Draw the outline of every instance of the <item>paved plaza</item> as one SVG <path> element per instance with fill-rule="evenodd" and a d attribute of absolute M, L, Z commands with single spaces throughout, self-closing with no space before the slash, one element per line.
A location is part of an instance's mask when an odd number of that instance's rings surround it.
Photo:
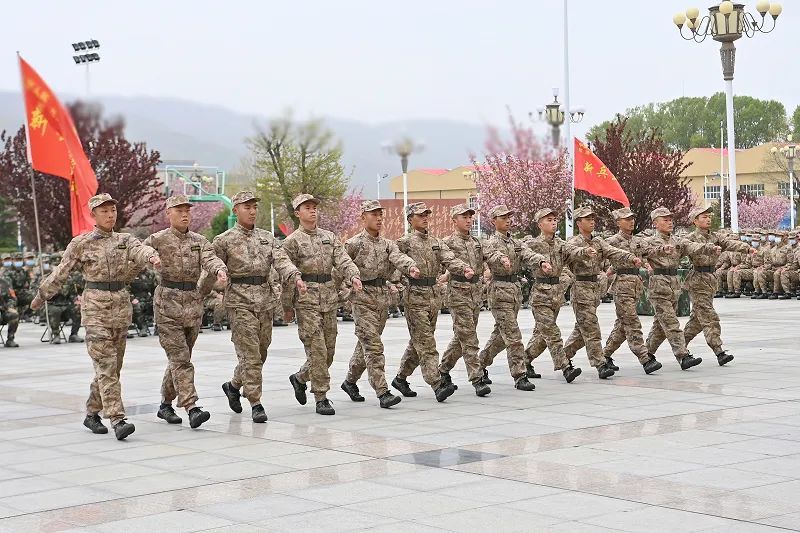
<path fill-rule="evenodd" d="M 213 418 L 199 430 L 189 429 L 185 413 L 183 426 L 170 426 L 155 417 L 165 357 L 156 337 L 130 339 L 122 375 L 124 401 L 137 431 L 123 443 L 109 435 L 94 435 L 81 426 L 92 369 L 83 344 L 52 346 L 38 341 L 44 328 L 24 323 L 17 338 L 22 348 L 0 350 L 0 531 L 87 531 L 108 532 L 207 531 L 244 533 L 262 531 L 484 532 L 515 531 L 691 531 L 752 532 L 800 529 L 800 363 L 798 359 L 800 301 L 715 300 L 723 320 L 723 335 L 736 360 L 722 369 L 699 336 L 690 347 L 705 363 L 687 372 L 681 371 L 665 344 L 657 354 L 665 368 L 648 377 L 625 346 L 615 357 L 621 369 L 613 379 L 600 382 L 581 351 L 574 361 L 585 371 L 572 385 L 566 384 L 545 353 L 536 366 L 543 375 L 533 392 L 515 391 L 502 353 L 491 369 L 492 395 L 476 398 L 461 363 L 452 375 L 461 390 L 440 405 L 417 371 L 409 380 L 419 394 L 388 411 L 380 409 L 365 379 L 359 384 L 367 402 L 353 404 L 339 388 L 354 344 L 353 323 L 340 323 L 337 357 L 331 370 L 335 417 L 317 416 L 312 405 L 297 405 L 287 378 L 305 359 L 295 326 L 276 328 L 265 370 L 265 405 L 271 421 L 253 425 L 247 405 L 242 415 L 231 414 L 219 385 L 230 377 L 235 361 L 229 332 L 203 332 L 194 354 L 201 405 L 210 410 Z M 393 377 L 408 336 L 404 319 L 391 319 L 385 334 L 388 375 Z M 449 315 L 441 315 L 437 332 L 438 349 L 443 350 L 451 335 Z M 613 303 L 600 306 L 602 332 L 609 333 L 614 314 Z M 493 322 L 486 311 L 480 317 L 479 336 L 485 342 Z M 572 310 L 564 308 L 560 322 L 565 338 L 573 325 Z M 530 311 L 522 310 L 520 320 L 526 341 L 533 323 Z M 653 320 L 643 316 L 645 333 Z"/>

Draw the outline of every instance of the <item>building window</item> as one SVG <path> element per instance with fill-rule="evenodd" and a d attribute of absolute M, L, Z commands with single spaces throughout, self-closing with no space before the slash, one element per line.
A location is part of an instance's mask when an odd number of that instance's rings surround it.
<path fill-rule="evenodd" d="M 742 192 L 750 195 L 756 197 L 764 196 L 765 190 L 764 184 L 743 184 L 739 186 L 739 190 Z"/>
<path fill-rule="evenodd" d="M 720 186 L 712 185 L 708 185 L 704 187 L 704 199 L 709 200 L 720 200 Z"/>
<path fill-rule="evenodd" d="M 790 187 L 790 186 L 789 182 L 778 182 L 778 193 L 780 196 L 789 197 Z"/>
<path fill-rule="evenodd" d="M 476 237 L 480 237 L 481 235 L 480 227 L 478 222 L 478 218 L 479 217 L 475 216 L 472 223 L 471 234 Z M 478 201 L 477 197 L 473 196 L 468 198 L 468 206 L 477 212 L 478 206 Z"/>

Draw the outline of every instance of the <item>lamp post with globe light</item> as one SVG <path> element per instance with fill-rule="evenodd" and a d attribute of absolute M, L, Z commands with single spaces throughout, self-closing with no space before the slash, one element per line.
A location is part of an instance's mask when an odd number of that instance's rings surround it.
<path fill-rule="evenodd" d="M 381 145 L 388 153 L 400 156 L 403 181 L 403 207 L 404 233 L 408 233 L 408 220 L 406 215 L 406 211 L 408 203 L 408 164 L 409 158 L 412 153 L 418 153 L 424 149 L 424 144 L 416 141 L 407 136 L 399 139 L 393 142 L 385 142 Z"/>
<path fill-rule="evenodd" d="M 678 13 L 672 18 L 684 40 L 692 40 L 699 43 L 703 41 L 709 36 L 721 43 L 720 53 L 726 90 L 726 113 L 728 134 L 729 184 L 731 223 L 731 231 L 738 232 L 737 184 L 736 179 L 733 86 L 735 55 L 736 50 L 734 42 L 743 36 L 752 37 L 757 33 L 770 33 L 776 26 L 776 20 L 783 10 L 781 4 L 760 0 L 756 5 L 756 10 L 760 16 L 760 20 L 756 15 L 746 12 L 744 5 L 726 0 L 717 5 L 710 6 L 708 15 L 701 18 L 699 9 L 694 7 L 687 9 L 685 13 Z M 767 29 L 767 13 L 772 17 L 772 26 Z M 688 34 L 684 34 L 684 25 L 688 30 Z"/>

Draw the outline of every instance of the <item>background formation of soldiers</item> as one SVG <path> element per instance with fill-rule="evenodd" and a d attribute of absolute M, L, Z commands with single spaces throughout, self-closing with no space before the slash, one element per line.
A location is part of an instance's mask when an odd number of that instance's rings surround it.
<path fill-rule="evenodd" d="M 14 334 L 19 320 L 49 320 L 49 342 L 60 343 L 62 324 L 71 324 L 68 342 L 84 342 L 78 333 L 83 315 L 95 372 L 84 425 L 96 433 L 108 432 L 99 417 L 101 409 L 111 420 L 118 440 L 135 431 L 125 419 L 118 382 L 126 336 L 158 334 L 168 359 L 158 417 L 170 423 L 182 423 L 171 402 L 186 409 L 193 429 L 211 417 L 197 405 L 191 352 L 201 327 L 230 328 L 238 362 L 231 379 L 221 386 L 232 411 L 242 413 L 241 396 L 250 402 L 253 422 L 266 422 L 267 414 L 261 402 L 263 368 L 274 327 L 296 319 L 307 358 L 299 371 L 288 377 L 298 403 L 305 405 L 309 383 L 318 415 L 336 413 L 327 396 L 337 333 L 336 317 L 355 322 L 356 346 L 342 388 L 353 401 L 364 401 L 356 383 L 365 371 L 383 409 L 400 403 L 387 384 L 381 335 L 387 319 L 405 314 L 410 338 L 391 386 L 406 397 L 417 396 L 407 380 L 418 367 L 440 403 L 458 390 L 448 373 L 461 358 L 478 397 L 491 393 L 488 369 L 504 349 L 515 389 L 534 391 L 534 360 L 548 349 L 555 369 L 570 383 L 582 373 L 571 361 L 582 347 L 601 380 L 620 370 L 611 356 L 626 341 L 647 375 L 662 368 L 654 353 L 666 339 L 682 370 L 701 363 L 686 347 L 701 331 L 721 366 L 734 358 L 722 345 L 720 322 L 713 308 L 714 296 L 788 299 L 797 294 L 800 266 L 797 233 L 753 230 L 738 233 L 710 231 L 710 208 L 692 210 L 693 232 L 673 233 L 672 212 L 661 206 L 650 213 L 655 229 L 633 236 L 633 214 L 627 207 L 613 212 L 619 231 L 604 238 L 595 234 L 595 213 L 586 205 L 574 210 L 578 234 L 565 242 L 557 237 L 558 214 L 546 207 L 535 214 L 540 234 L 517 239 L 510 231 L 514 213 L 502 204 L 488 212 L 495 232 L 483 241 L 470 234 L 474 211 L 464 203 L 451 209 L 454 232 L 443 240 L 427 234 L 429 208 L 420 202 L 410 204 L 405 212 L 412 231 L 396 242 L 381 237 L 383 209 L 377 200 L 362 203 L 362 232 L 344 243 L 316 224 L 318 199 L 303 193 L 292 202 L 302 225 L 283 242 L 254 225 L 259 199 L 247 190 L 232 198 L 237 225 L 210 242 L 188 229 L 191 202 L 184 196 L 169 197 L 166 210 L 172 226 L 140 242 L 128 234 L 109 231 L 116 219 L 116 202 L 108 195 L 94 196 L 89 205 L 99 224 L 93 233 L 76 237 L 65 252 L 43 257 L 44 281 L 35 257 L 4 256 L 0 281 L 0 320 L 7 325 L 6 346 L 15 347 Z M 452 314 L 454 337 L 440 359 L 433 336 L 439 312 Z M 601 301 L 615 302 L 617 322 L 603 347 L 596 311 Z M 648 280 L 649 299 L 656 316 L 646 341 L 636 310 L 645 289 L 643 277 Z M 481 350 L 475 329 L 481 309 L 491 308 L 495 328 Z M 555 319 L 569 297 L 577 321 L 565 342 Z M 535 320 L 533 335 L 525 345 L 516 317 L 522 307 L 531 307 Z M 676 318 L 682 291 L 687 290 L 695 307 L 683 331 Z M 690 266 L 684 281 L 678 274 Z M 115 320 L 102 316 L 110 309 Z"/>

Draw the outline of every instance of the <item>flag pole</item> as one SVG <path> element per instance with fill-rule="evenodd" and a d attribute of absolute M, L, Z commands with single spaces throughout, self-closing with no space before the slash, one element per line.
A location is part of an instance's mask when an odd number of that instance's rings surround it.
<path fill-rule="evenodd" d="M 26 147 L 27 157 L 29 164 L 29 173 L 32 191 L 32 195 L 34 210 L 35 225 L 37 241 L 37 248 L 39 263 L 40 279 L 45 280 L 42 256 L 42 250 L 36 191 L 35 187 L 34 170 L 32 164 L 32 159 L 27 112 L 26 113 L 26 119 L 24 124 L 26 136 Z M 52 342 L 54 333 L 50 325 L 48 304 L 45 299 L 44 304 L 46 323 L 47 329 L 50 329 L 50 339 Z M 21 57 L 19 51 L 17 51 L 18 61 L 21 69 Z M 24 84 L 23 82 L 22 93 L 24 96 Z"/>
<path fill-rule="evenodd" d="M 569 52 L 568 45 L 569 41 L 568 32 L 568 0 L 564 0 L 564 16 L 563 39 L 564 61 L 563 65 L 564 71 L 564 82 L 565 86 L 564 97 L 565 116 L 566 120 L 564 121 L 566 138 L 565 143 L 567 155 L 568 166 L 570 174 L 570 196 L 568 204 L 568 212 L 565 218 L 565 239 L 570 239 L 573 235 L 573 218 L 575 191 L 573 140 L 571 135 L 570 116 Z"/>

